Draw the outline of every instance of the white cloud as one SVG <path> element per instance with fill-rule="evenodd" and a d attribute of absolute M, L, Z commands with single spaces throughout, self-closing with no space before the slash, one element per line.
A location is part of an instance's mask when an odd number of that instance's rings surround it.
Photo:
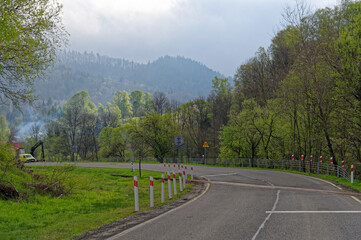
<path fill-rule="evenodd" d="M 157 58 L 165 54 L 186 56 L 202 62 L 208 66 L 227 75 L 233 75 L 237 67 L 254 54 L 260 46 L 267 47 L 281 18 L 281 14 L 285 6 L 295 2 L 284 0 L 197 0 L 61 0 L 64 4 L 64 21 L 71 35 L 70 42 L 72 48 L 81 51 L 94 51 L 116 57 L 123 57 L 131 60 L 146 62 Z M 322 7 L 335 4 L 337 0 L 318 0 L 311 3 L 317 7 Z"/>

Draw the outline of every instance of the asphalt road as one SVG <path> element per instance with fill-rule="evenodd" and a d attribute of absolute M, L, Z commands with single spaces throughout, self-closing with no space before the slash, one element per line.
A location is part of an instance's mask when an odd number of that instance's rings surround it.
<path fill-rule="evenodd" d="M 149 221 L 123 232 L 109 239 L 135 239 L 139 240 L 160 239 L 205 239 L 209 240 L 222 239 L 334 239 L 361 239 L 361 203 L 359 194 L 353 194 L 348 191 L 323 180 L 296 174 L 272 171 L 241 169 L 202 167 L 195 167 L 194 175 L 210 181 L 209 188 L 202 196 L 187 204 L 163 215 L 154 220 Z M 91 167 L 129 167 L 129 164 L 103 163 L 83 163 L 77 165 Z M 142 169 L 164 171 L 163 165 L 142 164 Z"/>

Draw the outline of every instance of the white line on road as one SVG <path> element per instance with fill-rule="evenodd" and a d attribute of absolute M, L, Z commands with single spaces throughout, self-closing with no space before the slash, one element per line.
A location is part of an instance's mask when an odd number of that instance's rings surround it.
<path fill-rule="evenodd" d="M 352 198 L 356 201 L 361 204 L 361 200 L 354 196 L 351 196 L 351 198 Z"/>
<path fill-rule="evenodd" d="M 361 211 L 277 211 L 271 210 L 273 211 L 266 211 L 266 213 L 273 214 L 271 213 L 278 214 L 291 214 L 310 213 L 314 214 L 315 213 L 321 213 L 319 214 L 328 213 L 336 214 L 352 213 L 361 213 Z"/>
<path fill-rule="evenodd" d="M 255 240 L 257 237 L 262 228 L 264 228 L 265 223 L 268 221 L 272 214 L 272 212 L 266 217 L 266 218 L 263 223 L 262 223 L 253 237 L 252 240 Z M 273 206 L 272 211 L 276 211 L 275 210 L 278 203 L 279 199 L 280 190 L 277 191 L 277 196 Z"/>
<path fill-rule="evenodd" d="M 237 175 L 237 173 L 229 173 L 227 174 L 223 174 L 209 175 L 204 175 L 200 177 L 211 177 L 220 176 L 224 176 Z"/>

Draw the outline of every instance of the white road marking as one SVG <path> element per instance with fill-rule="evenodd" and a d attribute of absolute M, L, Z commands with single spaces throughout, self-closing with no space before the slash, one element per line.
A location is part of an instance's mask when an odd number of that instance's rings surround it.
<path fill-rule="evenodd" d="M 237 173 L 230 173 L 226 174 L 222 174 L 208 175 L 204 175 L 200 177 L 205 177 L 203 178 L 208 177 L 225 176 L 236 175 L 237 175 Z"/>
<path fill-rule="evenodd" d="M 255 240 L 257 237 L 259 233 L 264 227 L 265 223 L 268 221 L 272 214 L 272 212 L 270 212 L 266 218 L 260 226 L 255 234 L 252 239 L 253 240 Z M 277 191 L 277 196 L 273 206 L 272 211 L 275 211 L 276 207 L 278 203 L 279 199 L 280 190 Z"/>
<path fill-rule="evenodd" d="M 352 198 L 356 201 L 361 204 L 361 200 L 355 197 L 356 196 L 351 196 L 351 198 Z"/>
<path fill-rule="evenodd" d="M 300 214 L 304 213 L 309 214 L 323 214 L 325 213 L 330 214 L 328 213 L 335 214 L 353 213 L 361 213 L 361 211 L 277 211 L 271 210 L 273 211 L 266 211 L 266 213 L 273 214 L 271 213 L 278 214 Z"/>
<path fill-rule="evenodd" d="M 210 184 L 208 183 L 204 192 L 195 198 L 186 203 L 171 210 L 160 215 L 145 222 L 139 224 L 122 232 L 107 239 L 108 240 L 114 240 L 118 239 L 123 236 L 145 225 L 157 220 L 162 217 L 183 207 L 197 200 L 202 197 L 205 193 L 207 193 L 210 187 Z"/>

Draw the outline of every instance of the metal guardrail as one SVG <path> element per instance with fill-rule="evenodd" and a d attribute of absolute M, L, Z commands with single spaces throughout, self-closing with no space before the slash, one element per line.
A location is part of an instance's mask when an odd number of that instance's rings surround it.
<path fill-rule="evenodd" d="M 344 167 L 328 162 L 312 161 L 289 159 L 283 159 L 279 160 L 273 159 L 256 159 L 242 158 L 180 158 L 179 160 L 176 158 L 165 158 L 164 163 L 173 163 L 190 164 L 194 164 L 211 166 L 230 167 L 244 167 L 255 168 L 278 169 L 290 170 L 309 173 L 318 174 L 329 175 L 344 178 L 350 181 L 351 177 L 349 171 Z M 125 160 L 120 158 L 102 158 L 95 162 L 130 162 L 129 158 Z M 160 163 L 154 158 L 143 158 L 141 163 Z M 137 164 L 140 160 L 135 159 L 133 164 Z"/>

